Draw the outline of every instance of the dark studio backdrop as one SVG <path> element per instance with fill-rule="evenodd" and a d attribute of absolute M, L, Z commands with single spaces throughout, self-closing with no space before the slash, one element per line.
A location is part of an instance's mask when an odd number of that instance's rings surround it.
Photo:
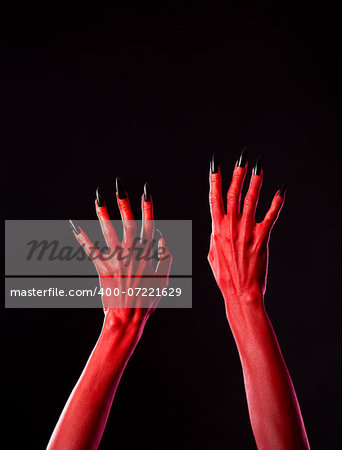
<path fill-rule="evenodd" d="M 259 153 L 263 156 L 264 180 L 256 219 L 261 220 L 281 182 L 289 181 L 286 202 L 271 237 L 268 285 L 266 295 L 267 308 L 295 385 L 312 448 L 338 449 L 340 441 L 339 417 L 340 321 L 341 309 L 340 294 L 341 160 L 337 93 L 338 83 L 338 16 L 330 4 L 243 3 L 213 2 L 163 2 L 157 7 L 129 4 L 108 7 L 78 2 L 68 5 L 18 3 L 1 7 L 1 101 L 2 207 L 5 219 L 95 219 L 94 202 L 96 185 L 101 184 L 113 220 L 120 217 L 114 201 L 116 175 L 124 180 L 135 215 L 140 217 L 140 198 L 145 180 L 150 184 L 158 219 L 191 219 L 193 223 L 193 308 L 189 310 L 159 310 L 152 316 L 119 386 L 100 448 L 132 449 L 142 446 L 154 449 L 254 449 L 255 445 L 249 422 L 239 357 L 225 317 L 223 302 L 206 259 L 209 245 L 208 169 L 212 151 L 218 155 L 227 190 L 234 164 L 243 146 L 248 146 L 250 171 Z M 101 310 L 1 310 L 5 431 L 9 441 L 4 448 L 45 448 L 60 413 L 100 333 L 103 315 Z"/>

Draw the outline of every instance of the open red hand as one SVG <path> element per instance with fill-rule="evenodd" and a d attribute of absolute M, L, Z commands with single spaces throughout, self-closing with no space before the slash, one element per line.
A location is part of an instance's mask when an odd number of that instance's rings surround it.
<path fill-rule="evenodd" d="M 224 298 L 227 318 L 237 345 L 242 366 L 250 419 L 255 439 L 259 449 L 273 450 L 308 449 L 309 445 L 296 394 L 273 329 L 265 310 L 264 299 L 268 259 L 268 246 L 271 230 L 281 210 L 285 196 L 285 185 L 275 193 L 270 209 L 261 223 L 255 222 L 255 214 L 263 176 L 260 157 L 256 162 L 241 212 L 240 207 L 241 193 L 248 166 L 245 149 L 236 164 L 227 196 L 227 212 L 225 212 L 221 186 L 221 172 L 216 160 L 212 161 L 210 175 L 210 203 L 212 219 L 212 231 L 210 248 L 208 258 L 216 280 Z"/>

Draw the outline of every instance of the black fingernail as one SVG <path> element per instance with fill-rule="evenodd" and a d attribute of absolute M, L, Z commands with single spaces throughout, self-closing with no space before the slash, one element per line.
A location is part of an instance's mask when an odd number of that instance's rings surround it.
<path fill-rule="evenodd" d="M 253 170 L 253 175 L 260 175 L 262 166 L 262 160 L 260 155 L 259 157 L 258 157 Z"/>
<path fill-rule="evenodd" d="M 218 162 L 216 157 L 214 153 L 212 156 L 210 167 L 212 175 L 213 174 L 218 173 Z"/>
<path fill-rule="evenodd" d="M 126 190 L 120 178 L 118 176 L 116 179 L 116 190 L 119 197 L 119 199 L 123 199 L 127 198 Z"/>
<path fill-rule="evenodd" d="M 96 194 L 97 202 L 98 206 L 101 207 L 105 206 L 105 202 L 100 192 L 100 190 L 99 185 L 96 190 Z"/>
<path fill-rule="evenodd" d="M 281 187 L 279 191 L 278 196 L 283 197 L 287 189 L 287 184 L 288 183 L 284 182 Z"/>
<path fill-rule="evenodd" d="M 78 226 L 73 223 L 72 220 L 69 220 L 70 225 L 72 229 L 77 235 L 81 233 L 81 231 Z"/>
<path fill-rule="evenodd" d="M 241 167 L 244 168 L 247 160 L 247 149 L 248 148 L 244 147 L 241 152 L 240 157 L 238 162 L 237 167 Z"/>
<path fill-rule="evenodd" d="M 150 202 L 150 188 L 148 183 L 146 182 L 144 185 L 144 201 L 146 202 Z"/>

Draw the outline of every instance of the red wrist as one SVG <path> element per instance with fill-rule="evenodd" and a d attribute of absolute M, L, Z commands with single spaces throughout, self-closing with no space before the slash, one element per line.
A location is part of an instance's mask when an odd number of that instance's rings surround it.
<path fill-rule="evenodd" d="M 236 330 L 241 328 L 245 330 L 249 328 L 252 323 L 254 328 L 257 325 L 258 321 L 262 320 L 266 317 L 266 313 L 264 305 L 264 300 L 263 296 L 259 294 L 246 293 L 244 294 L 231 296 L 227 296 L 223 294 L 225 303 L 226 315 L 231 328 Z"/>
<path fill-rule="evenodd" d="M 105 316 L 105 317 L 101 334 L 100 339 L 104 339 L 112 344 L 113 348 L 117 353 L 117 348 L 127 349 L 128 353 L 133 351 L 141 336 L 144 328 L 144 324 L 140 321 L 133 320 L 129 321 L 124 320 L 117 315 L 108 311 Z"/>
<path fill-rule="evenodd" d="M 222 291 L 222 295 L 223 295 L 226 307 L 228 309 L 236 310 L 237 309 L 245 309 L 247 313 L 247 311 L 252 311 L 261 307 L 264 308 L 264 297 L 261 290 L 253 290 L 255 291 L 241 292 L 241 293 Z"/>

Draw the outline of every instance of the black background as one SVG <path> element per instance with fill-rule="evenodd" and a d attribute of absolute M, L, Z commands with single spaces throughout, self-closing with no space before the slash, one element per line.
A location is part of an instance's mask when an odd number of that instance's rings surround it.
<path fill-rule="evenodd" d="M 155 449 L 255 449 L 249 421 L 238 354 L 225 317 L 223 302 L 206 259 L 209 244 L 208 171 L 212 151 L 219 155 L 226 191 L 235 162 L 244 144 L 248 147 L 250 169 L 259 153 L 263 156 L 264 182 L 256 219 L 261 220 L 281 182 L 288 180 L 287 200 L 272 234 L 266 304 L 295 385 L 312 448 L 338 449 L 340 341 L 340 183 L 341 177 L 338 105 L 338 13 L 327 3 L 314 6 L 307 2 L 294 5 L 279 2 L 222 4 L 215 2 L 184 3 L 180 1 L 149 5 L 102 6 L 77 3 L 67 6 L 20 4 L 1 10 L 1 137 L 3 176 L 2 204 L 6 219 L 95 219 L 94 202 L 96 185 L 102 186 L 113 219 L 119 216 L 114 200 L 114 179 L 120 175 L 129 193 L 134 213 L 138 216 L 143 183 L 149 181 L 158 219 L 193 219 L 193 308 L 189 310 L 158 310 L 151 319 L 121 381 L 100 448 L 132 449 L 142 445 Z M 5 448 L 44 448 L 65 403 L 95 343 L 102 324 L 102 310 L 2 310 L 6 431 L 10 440 Z"/>

